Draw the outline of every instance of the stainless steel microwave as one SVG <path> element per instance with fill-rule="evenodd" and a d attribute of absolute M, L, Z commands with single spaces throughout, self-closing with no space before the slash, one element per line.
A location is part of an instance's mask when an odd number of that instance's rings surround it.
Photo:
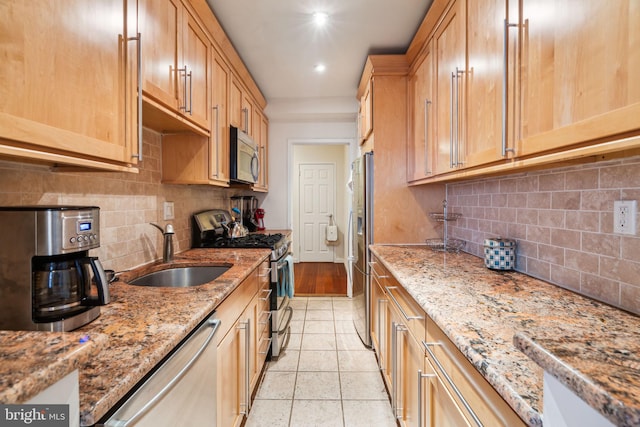
<path fill-rule="evenodd" d="M 253 184 L 257 183 L 260 171 L 260 163 L 258 146 L 252 138 L 242 130 L 232 126 L 230 128 L 230 181 Z"/>

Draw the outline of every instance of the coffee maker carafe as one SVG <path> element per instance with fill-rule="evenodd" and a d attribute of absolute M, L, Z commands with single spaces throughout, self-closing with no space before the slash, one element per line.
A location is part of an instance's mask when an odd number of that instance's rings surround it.
<path fill-rule="evenodd" d="M 0 329 L 25 330 L 69 331 L 88 323 L 100 315 L 100 306 L 109 303 L 108 282 L 103 268 L 98 258 L 89 256 L 88 251 L 100 247 L 99 226 L 99 207 L 54 206 L 30 206 L 26 207 L 0 207 Z"/>

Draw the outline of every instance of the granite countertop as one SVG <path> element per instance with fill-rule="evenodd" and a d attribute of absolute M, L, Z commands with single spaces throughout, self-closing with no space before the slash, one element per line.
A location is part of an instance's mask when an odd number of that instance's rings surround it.
<path fill-rule="evenodd" d="M 158 262 L 119 274 L 119 281 L 110 284 L 111 303 L 101 307 L 101 315 L 89 324 L 72 332 L 65 333 L 0 331 L 0 403 L 22 403 L 75 369 L 79 369 L 80 425 L 93 425 L 103 416 L 202 321 L 256 268 L 270 255 L 270 249 L 193 249 L 176 255 L 173 262 L 165 264 Z M 132 286 L 125 282 L 141 275 L 176 265 L 203 265 L 208 264 L 232 264 L 231 268 L 211 283 L 189 288 L 171 288 Z M 80 344 L 80 339 L 88 336 L 91 340 Z"/>
<path fill-rule="evenodd" d="M 371 250 L 522 419 L 530 426 L 542 426 L 543 368 L 615 424 L 628 426 L 640 424 L 640 317 L 595 301 L 537 279 L 515 272 L 498 272 L 485 268 L 483 260 L 472 255 L 435 252 L 425 246 L 404 245 L 372 245 Z"/>
<path fill-rule="evenodd" d="M 0 404 L 16 404 L 26 402 L 73 371 L 82 367 L 89 359 L 107 344 L 107 337 L 102 334 L 90 334 L 75 332 L 8 331 L 0 331 L 0 391 Z"/>

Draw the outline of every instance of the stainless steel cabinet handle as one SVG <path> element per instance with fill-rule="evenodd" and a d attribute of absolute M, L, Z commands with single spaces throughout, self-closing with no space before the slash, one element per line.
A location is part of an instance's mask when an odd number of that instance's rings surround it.
<path fill-rule="evenodd" d="M 132 158 L 136 158 L 141 162 L 143 159 L 143 143 L 142 104 L 142 50 L 141 33 L 137 33 L 136 37 L 127 38 L 127 41 L 137 41 L 137 118 L 138 150 L 138 154 L 132 154 Z"/>
<path fill-rule="evenodd" d="M 240 404 L 241 407 L 244 406 L 245 410 L 240 412 L 243 414 L 248 416 L 250 409 L 251 402 L 250 391 L 250 358 L 251 332 L 251 328 L 250 319 L 240 323 L 237 327 L 239 329 L 243 329 L 245 332 L 245 374 L 244 383 L 246 403 L 244 405 Z"/>
<path fill-rule="evenodd" d="M 442 346 L 442 344 L 438 342 L 426 343 L 428 342 L 422 341 L 423 345 L 429 356 L 433 361 L 442 375 L 450 386 L 465 408 L 471 416 L 476 425 L 480 427 L 484 426 L 455 384 L 431 349 L 430 346 Z"/>
<path fill-rule="evenodd" d="M 454 90 L 455 84 L 454 82 L 457 77 L 456 73 L 452 72 L 451 75 L 451 80 L 450 103 L 450 168 L 454 168 L 455 165 L 454 160 Z"/>
<path fill-rule="evenodd" d="M 393 295 L 392 290 L 397 289 L 397 287 L 395 286 L 384 287 L 386 288 L 388 294 L 393 301 L 396 306 L 402 314 L 407 321 L 424 319 L 424 317 L 420 315 L 409 316 L 407 314 L 399 303 L 395 296 Z"/>
<path fill-rule="evenodd" d="M 266 296 L 262 298 L 260 298 L 260 300 L 265 302 L 270 300 L 270 296 L 272 292 L 272 289 L 266 289 L 262 291 L 262 293 L 266 293 Z"/>
<path fill-rule="evenodd" d="M 266 350 L 264 351 L 259 351 L 259 354 L 266 355 L 268 352 L 271 345 L 272 339 L 272 338 L 268 337 L 270 338 L 263 338 L 263 340 L 261 340 L 261 342 L 264 341 L 268 342 L 268 345 L 265 346 Z"/>
<path fill-rule="evenodd" d="M 216 155 L 215 164 L 215 171 L 212 175 L 212 177 L 217 178 L 219 177 L 220 150 L 219 129 L 219 107 L 220 106 L 216 105 L 211 108 L 215 111 L 215 115 L 214 128 L 212 134 L 212 138 L 214 138 L 215 144 L 215 151 Z"/>
<path fill-rule="evenodd" d="M 180 76 L 183 80 L 182 85 L 183 83 L 183 98 L 184 104 L 179 106 L 179 110 L 181 110 L 185 112 L 190 112 L 187 108 L 187 77 L 189 74 L 188 70 L 186 65 L 185 64 L 184 68 L 180 68 L 176 69 Z"/>
<path fill-rule="evenodd" d="M 418 406 L 417 411 L 418 427 L 422 427 L 424 425 L 423 420 L 423 416 L 422 412 L 423 406 L 422 404 L 423 400 L 423 391 L 422 386 L 424 378 L 428 378 L 435 377 L 435 374 L 423 374 L 421 370 L 417 370 L 417 377 L 418 389 L 417 394 Z"/>
<path fill-rule="evenodd" d="M 249 134 L 248 125 L 249 118 L 248 115 L 248 108 L 242 108 L 242 112 L 244 115 L 244 129 L 245 133 Z"/>
<path fill-rule="evenodd" d="M 266 272 L 266 274 L 260 275 L 258 276 L 262 278 L 263 277 L 269 277 L 270 274 L 272 269 L 270 268 L 269 268 L 265 270 Z M 287 264 L 285 263 L 281 264 L 283 265 L 283 266 Z"/>
<path fill-rule="evenodd" d="M 175 376 L 155 395 L 139 410 L 127 420 L 120 420 L 120 426 L 126 427 L 134 423 L 164 397 L 185 375 L 197 361 L 207 348 L 221 323 L 221 321 L 216 319 L 210 319 L 207 323 L 212 329 L 203 344 L 193 356 Z"/>
<path fill-rule="evenodd" d="M 378 364 L 380 371 L 384 372 L 382 356 L 384 346 L 382 344 L 383 337 L 382 334 L 382 310 L 381 306 L 389 301 L 385 299 L 378 299 L 378 310 L 377 325 L 378 343 L 380 347 L 379 351 L 380 353 L 378 360 Z"/>
<path fill-rule="evenodd" d="M 188 75 L 189 81 L 189 110 L 186 111 L 191 115 L 193 115 L 192 103 L 193 99 L 192 92 L 193 94 L 193 80 L 192 71 L 189 71 Z"/>
<path fill-rule="evenodd" d="M 455 145 L 455 165 L 460 166 L 464 164 L 464 160 L 461 160 L 460 151 L 461 146 L 460 139 L 460 80 L 465 71 L 461 70 L 456 67 L 456 91 L 455 98 L 456 96 L 455 129 L 455 134 L 456 138 Z"/>
<path fill-rule="evenodd" d="M 377 263 L 375 262 L 369 262 L 369 265 L 373 274 L 375 277 L 380 279 L 384 278 L 388 278 L 390 276 L 384 275 L 380 275 L 375 269 L 375 265 L 377 265 Z"/>
<path fill-rule="evenodd" d="M 429 148 L 428 137 L 429 124 L 428 113 L 429 105 L 431 105 L 431 101 L 429 99 L 425 99 L 424 104 L 424 148 L 425 152 L 424 157 L 425 175 L 431 174 L 429 163 L 429 156 L 428 152 Z"/>
<path fill-rule="evenodd" d="M 392 408 L 394 415 L 397 419 L 401 419 L 403 409 L 399 404 L 401 388 L 398 383 L 401 377 L 397 374 L 400 367 L 400 362 L 402 358 L 399 354 L 398 339 L 398 334 L 407 331 L 407 329 L 405 325 L 398 323 L 392 322 Z"/>
<path fill-rule="evenodd" d="M 507 19 L 504 20 L 503 43 L 503 72 L 502 105 L 502 143 L 501 156 L 505 157 L 508 152 L 515 152 L 514 148 L 507 148 L 507 134 L 508 130 L 507 113 L 508 78 L 508 42 L 509 28 L 514 27 L 518 27 L 518 24 L 510 24 Z"/>

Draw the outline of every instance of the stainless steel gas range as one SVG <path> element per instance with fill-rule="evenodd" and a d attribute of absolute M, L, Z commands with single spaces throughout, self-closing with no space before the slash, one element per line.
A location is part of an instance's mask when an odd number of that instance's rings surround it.
<path fill-rule="evenodd" d="M 232 219 L 228 211 L 215 209 L 201 212 L 194 214 L 192 218 L 192 248 L 267 248 L 271 249 L 271 295 L 270 299 L 271 321 L 271 344 L 270 355 L 271 359 L 277 359 L 288 343 L 290 335 L 290 324 L 294 310 L 289 303 L 293 295 L 294 278 L 293 273 L 293 262 L 290 252 L 290 240 L 284 235 L 279 233 L 271 234 L 251 234 L 241 237 L 231 237 Z"/>

